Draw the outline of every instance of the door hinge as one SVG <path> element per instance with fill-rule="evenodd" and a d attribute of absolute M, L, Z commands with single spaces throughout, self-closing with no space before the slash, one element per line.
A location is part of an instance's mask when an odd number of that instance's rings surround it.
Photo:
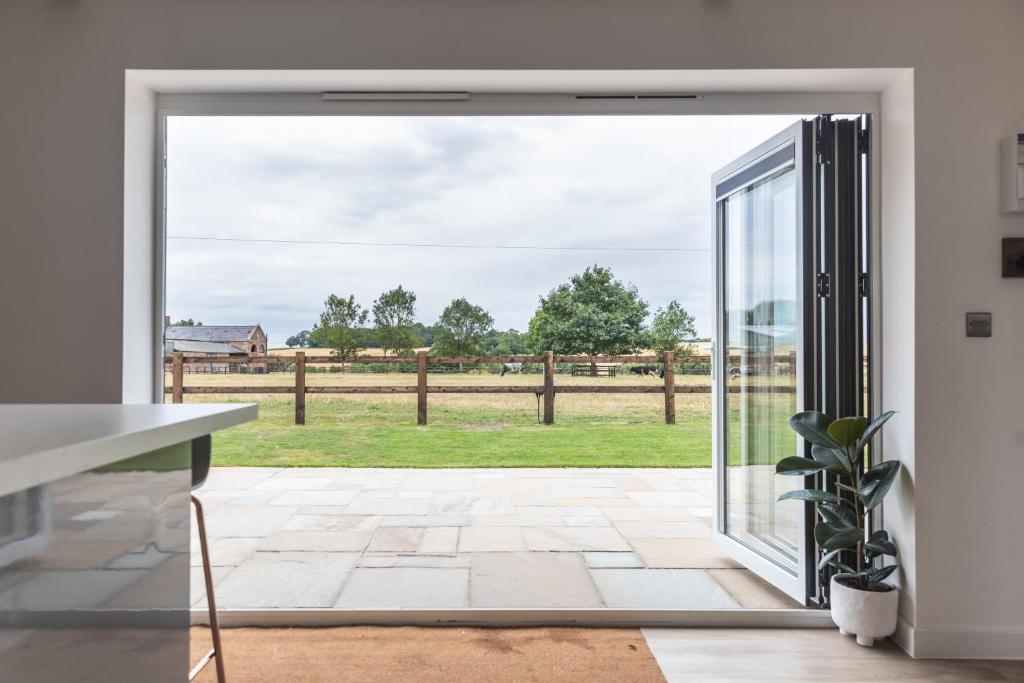
<path fill-rule="evenodd" d="M 861 273 L 858 277 L 858 295 L 862 298 L 868 298 L 870 294 L 870 277 L 868 273 Z"/>
<path fill-rule="evenodd" d="M 862 128 L 859 133 L 858 138 L 858 152 L 861 154 L 866 154 L 869 152 L 870 142 L 870 128 Z"/>
<path fill-rule="evenodd" d="M 830 274 L 825 272 L 816 274 L 816 293 L 819 298 L 829 298 L 831 291 L 831 281 Z"/>

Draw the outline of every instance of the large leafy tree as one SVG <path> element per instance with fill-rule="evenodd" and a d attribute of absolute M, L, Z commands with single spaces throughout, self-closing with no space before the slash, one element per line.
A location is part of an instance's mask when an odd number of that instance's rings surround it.
<path fill-rule="evenodd" d="M 200 321 L 196 321 L 190 318 L 186 319 L 179 320 L 173 323 L 173 326 L 190 327 L 198 327 L 204 324 Z"/>
<path fill-rule="evenodd" d="M 417 340 L 414 325 L 416 294 L 400 286 L 383 293 L 374 303 L 372 307 L 374 322 L 374 334 L 385 354 L 390 351 L 396 354 L 409 351 L 417 346 Z"/>
<path fill-rule="evenodd" d="M 552 290 L 547 296 L 540 299 L 540 305 L 530 322 L 527 337 L 528 344 L 534 353 L 550 350 L 564 354 L 610 355 L 634 353 L 645 346 L 644 322 L 648 312 L 648 305 L 639 295 L 635 285 L 627 285 L 616 279 L 610 269 L 595 265 Z"/>
<path fill-rule="evenodd" d="M 765 300 L 742 312 L 742 318 L 747 325 L 795 325 L 797 318 L 797 307 L 795 301 L 786 299 L 778 300 Z"/>
<path fill-rule="evenodd" d="M 304 348 L 308 348 L 310 345 L 310 330 L 303 330 L 298 333 L 287 338 L 285 342 L 289 348 L 295 347 Z"/>
<path fill-rule="evenodd" d="M 665 308 L 659 308 L 655 314 L 649 331 L 650 347 L 658 352 L 671 351 L 678 351 L 682 349 L 684 341 L 693 339 L 696 335 L 695 320 L 694 316 L 690 314 L 676 300 L 672 300 Z"/>
<path fill-rule="evenodd" d="M 434 327 L 435 336 L 432 350 L 442 355 L 462 356 L 480 353 L 484 337 L 493 329 L 494 319 L 487 311 L 480 306 L 471 304 L 466 298 L 456 298 L 442 312 Z"/>
<path fill-rule="evenodd" d="M 482 354 L 503 356 L 527 354 L 529 349 L 525 339 L 525 335 L 517 330 L 511 328 L 505 331 L 492 330 L 486 334 L 482 341 Z"/>
<path fill-rule="evenodd" d="M 369 313 L 356 303 L 352 295 L 345 298 L 331 294 L 324 302 L 325 309 L 320 316 L 320 321 L 309 335 L 320 343 L 333 349 L 335 355 L 346 357 L 355 355 L 365 347 L 364 333 L 360 328 L 367 320 Z"/>
<path fill-rule="evenodd" d="M 429 347 L 433 345 L 436 333 L 435 327 L 426 325 L 420 322 L 415 322 L 412 327 L 415 336 L 420 345 Z"/>

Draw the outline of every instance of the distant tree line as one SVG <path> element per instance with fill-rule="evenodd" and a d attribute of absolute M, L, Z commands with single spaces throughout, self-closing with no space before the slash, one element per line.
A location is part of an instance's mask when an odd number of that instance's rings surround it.
<path fill-rule="evenodd" d="M 635 285 L 621 283 L 609 268 L 593 265 L 542 297 L 525 333 L 512 329 L 502 331 L 494 329 L 494 319 L 488 311 L 464 298 L 451 300 L 431 326 L 416 321 L 416 294 L 400 286 L 382 293 L 367 309 L 356 302 L 354 296 L 328 296 L 317 324 L 288 338 L 285 343 L 290 347 L 331 348 L 337 356 L 351 356 L 366 348 L 382 348 L 385 355 L 404 355 L 417 348 L 430 347 L 430 354 L 450 356 L 536 354 L 548 349 L 558 354 L 615 355 L 636 353 L 641 350 L 693 352 L 688 343 L 696 337 L 694 318 L 675 299 L 651 315 L 647 302 L 641 298 Z"/>

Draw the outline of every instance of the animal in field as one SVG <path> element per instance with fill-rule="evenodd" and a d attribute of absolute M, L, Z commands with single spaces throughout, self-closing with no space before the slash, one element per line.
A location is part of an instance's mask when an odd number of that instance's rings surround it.
<path fill-rule="evenodd" d="M 640 365 L 631 367 L 629 371 L 640 376 L 653 376 L 664 377 L 664 371 L 662 367 L 657 365 Z"/>
<path fill-rule="evenodd" d="M 522 374 L 522 362 L 511 362 L 509 363 L 503 363 L 500 375 L 502 377 L 508 374 L 514 374 L 518 375 Z"/>

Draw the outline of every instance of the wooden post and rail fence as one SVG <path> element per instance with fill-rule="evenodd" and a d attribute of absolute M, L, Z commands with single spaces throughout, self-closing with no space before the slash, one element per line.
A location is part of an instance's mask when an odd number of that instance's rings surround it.
<path fill-rule="evenodd" d="M 416 356 L 391 357 L 371 356 L 342 357 L 330 355 L 308 356 L 301 350 L 291 356 L 269 356 L 256 359 L 246 356 L 198 356 L 176 352 L 171 355 L 171 386 L 165 388 L 165 393 L 171 393 L 172 403 L 182 403 L 185 394 L 295 394 L 295 425 L 305 425 L 305 407 L 307 394 L 417 394 L 417 424 L 426 426 L 428 415 L 428 395 L 455 393 L 533 394 L 543 401 L 543 424 L 554 424 L 555 394 L 582 393 L 628 393 L 663 394 L 665 424 L 676 424 L 675 398 L 677 393 L 711 393 L 711 385 L 675 384 L 675 365 L 682 363 L 708 363 L 709 356 L 683 356 L 676 358 L 672 352 L 655 355 L 606 356 L 556 355 L 548 350 L 539 355 L 481 356 L 428 356 L 426 351 L 419 351 Z M 544 382 L 540 385 L 428 385 L 428 363 L 474 364 L 487 363 L 542 363 Z M 295 365 L 295 386 L 185 386 L 183 376 L 186 363 L 201 364 Z M 407 364 L 416 366 L 417 381 L 415 385 L 362 386 L 321 386 L 306 384 L 306 366 L 313 363 L 322 364 Z M 555 385 L 555 370 L 558 363 L 598 363 L 662 364 L 663 375 L 661 383 L 638 385 L 593 385 L 589 384 Z M 749 392 L 794 393 L 796 388 L 791 385 L 749 385 L 742 389 Z M 775 362 L 789 363 L 790 372 L 795 376 L 795 355 L 776 356 Z M 740 393 L 741 386 L 729 386 L 729 392 Z"/>

